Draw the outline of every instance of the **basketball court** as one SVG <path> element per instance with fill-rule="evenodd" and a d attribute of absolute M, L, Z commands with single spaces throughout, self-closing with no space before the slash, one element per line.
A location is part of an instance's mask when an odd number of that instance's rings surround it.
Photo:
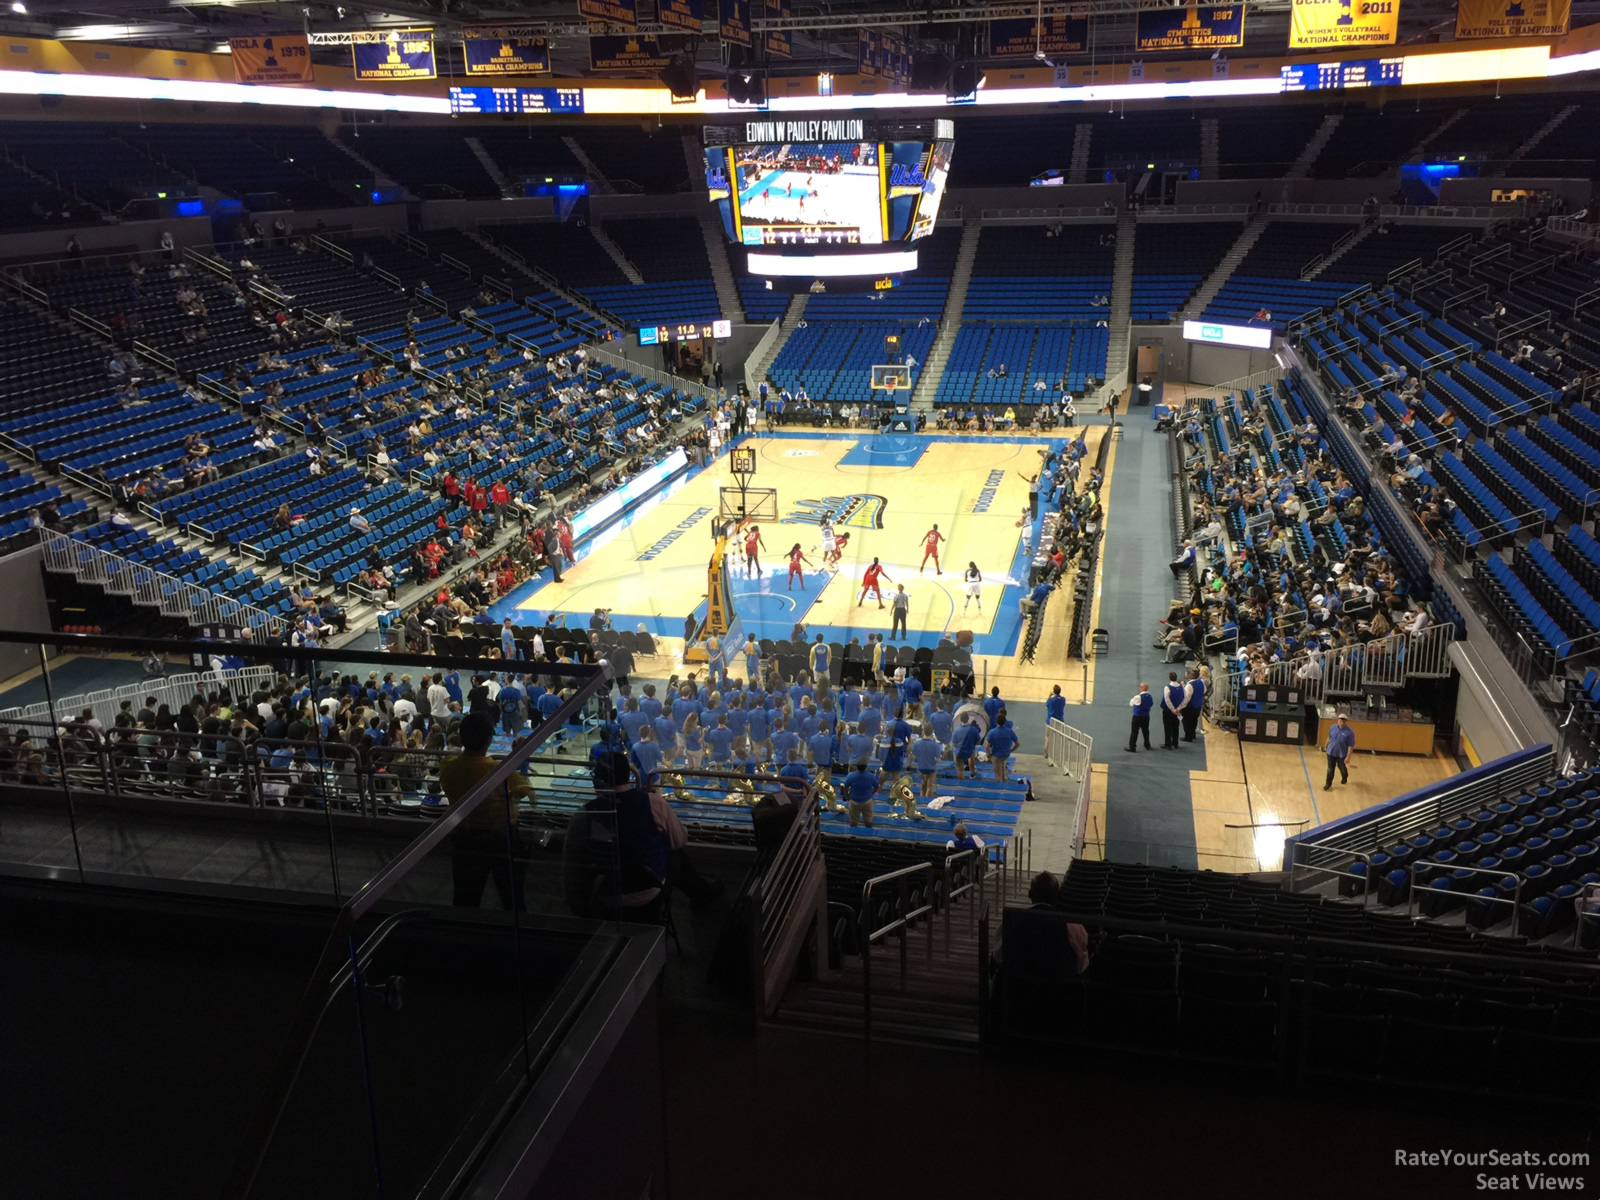
<path fill-rule="evenodd" d="M 1026 575 L 1021 522 L 1028 505 L 1028 477 L 1039 472 L 1042 451 L 1066 445 L 1067 437 L 901 435 L 870 432 L 782 431 L 736 439 L 737 448 L 754 450 L 755 473 L 746 480 L 751 493 L 770 489 L 777 520 L 759 520 L 759 568 L 745 564 L 741 546 L 730 540 L 725 561 L 732 607 L 743 633 L 786 639 L 797 622 L 833 641 L 890 631 L 889 596 L 902 584 L 910 596 L 908 630 L 913 641 L 929 645 L 941 634 L 972 631 L 974 654 L 1010 657 L 1016 650 Z M 725 453 L 707 467 L 690 473 L 632 511 L 624 520 L 577 547 L 578 559 L 559 582 L 534 581 L 494 607 L 491 615 L 531 624 L 561 613 L 571 625 L 585 625 L 596 608 L 611 609 L 613 626 L 681 639 L 687 617 L 704 611 L 715 532 L 739 482 Z M 884 569 L 883 609 L 871 595 L 861 602 L 861 575 L 876 556 Z M 842 543 L 837 569 L 822 567 L 822 524 L 828 519 Z M 926 534 L 939 525 L 941 575 L 923 558 Z M 962 575 L 971 562 L 983 575 L 979 596 L 969 604 Z M 801 578 L 789 579 L 788 555 L 796 545 L 808 563 Z M 1089 429 L 1091 456 L 1102 430 Z"/>

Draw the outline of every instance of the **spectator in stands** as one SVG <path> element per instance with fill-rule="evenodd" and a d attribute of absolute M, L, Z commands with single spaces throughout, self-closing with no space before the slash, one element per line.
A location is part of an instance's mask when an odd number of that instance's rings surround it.
<path fill-rule="evenodd" d="M 452 834 L 453 903 L 459 907 L 480 907 L 485 883 L 492 877 L 503 909 L 524 909 L 523 883 L 526 847 L 507 845 L 505 801 L 498 792 L 485 798 Z M 443 760 L 439 769 L 440 786 L 450 803 L 459 804 L 477 784 L 490 775 L 498 764 L 487 755 L 496 728 L 487 714 L 471 713 L 460 723 L 461 753 Z M 515 799 L 535 803 L 528 780 L 517 772 L 508 778 L 504 789 Z"/>

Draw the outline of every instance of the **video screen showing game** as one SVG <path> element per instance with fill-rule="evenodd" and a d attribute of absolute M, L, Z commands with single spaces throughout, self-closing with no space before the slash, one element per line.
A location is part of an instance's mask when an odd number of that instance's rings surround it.
<path fill-rule="evenodd" d="M 884 239 L 879 149 L 873 142 L 751 145 L 733 148 L 734 182 L 737 195 L 740 242 L 746 245 L 880 245 Z"/>

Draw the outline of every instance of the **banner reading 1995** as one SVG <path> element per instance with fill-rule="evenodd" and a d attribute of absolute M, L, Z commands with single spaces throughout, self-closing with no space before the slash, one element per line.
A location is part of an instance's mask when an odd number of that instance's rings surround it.
<path fill-rule="evenodd" d="M 1244 5 L 1202 6 L 1190 0 L 1185 7 L 1140 11 L 1137 15 L 1137 51 L 1144 52 L 1175 50 L 1231 48 L 1243 46 L 1245 15 Z"/>
<path fill-rule="evenodd" d="M 1400 0 L 1291 0 L 1290 49 L 1318 49 L 1360 46 L 1390 45 L 1396 43 Z"/>
<path fill-rule="evenodd" d="M 360 30 L 352 34 L 352 59 L 356 79 L 382 81 L 436 78 L 436 70 L 432 29 Z"/>

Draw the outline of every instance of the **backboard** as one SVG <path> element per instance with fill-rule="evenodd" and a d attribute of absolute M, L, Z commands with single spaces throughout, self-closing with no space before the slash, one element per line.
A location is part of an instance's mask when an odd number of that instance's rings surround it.
<path fill-rule="evenodd" d="M 871 390 L 896 391 L 909 391 L 912 387 L 910 366 L 901 364 L 876 364 L 871 367 Z"/>

